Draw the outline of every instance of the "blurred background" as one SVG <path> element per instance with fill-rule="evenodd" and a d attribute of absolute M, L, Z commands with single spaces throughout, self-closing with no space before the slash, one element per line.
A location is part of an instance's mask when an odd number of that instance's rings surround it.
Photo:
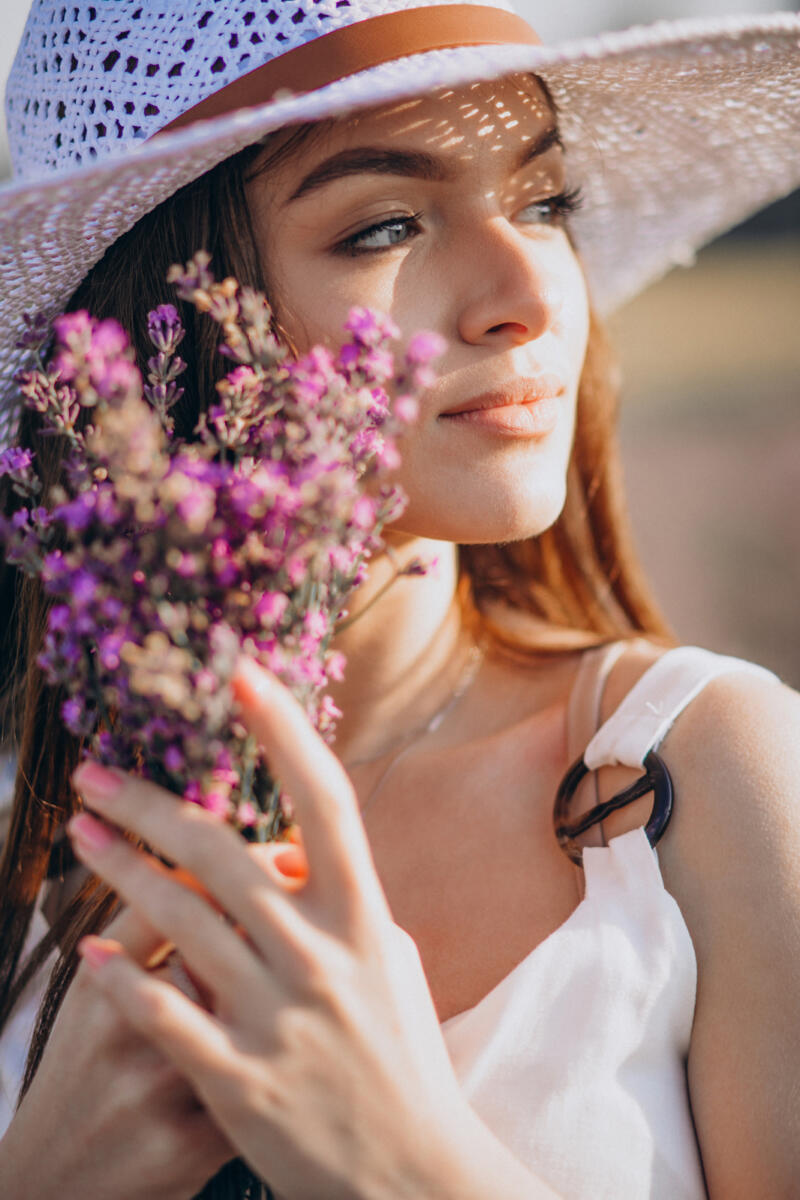
<path fill-rule="evenodd" d="M 621 357 L 624 384 L 621 432 L 634 535 L 663 609 L 681 640 L 762 662 L 795 687 L 800 687 L 800 522 L 797 517 L 800 473 L 800 193 L 793 194 L 702 250 L 693 269 L 676 269 L 613 317 L 610 328 Z M 797 11 L 798 4 L 766 0 L 564 0 L 558 5 L 540 0 L 517 0 L 517 6 L 547 41 L 686 16 Z M 29 7 L 29 0 L 1 0 L 0 78 L 4 84 Z M 0 179 L 9 174 L 3 121 L 0 117 Z"/>

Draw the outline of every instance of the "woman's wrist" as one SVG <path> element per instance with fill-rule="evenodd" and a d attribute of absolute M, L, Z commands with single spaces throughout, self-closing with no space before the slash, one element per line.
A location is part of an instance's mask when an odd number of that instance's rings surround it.
<path fill-rule="evenodd" d="M 563 1200 L 560 1194 L 521 1163 L 481 1120 L 475 1111 L 465 1103 L 455 1131 L 437 1141 L 432 1137 L 419 1147 L 421 1155 L 414 1168 L 403 1172 L 403 1179 L 388 1181 L 386 1190 L 359 1196 L 359 1200 L 424 1200 Z"/>

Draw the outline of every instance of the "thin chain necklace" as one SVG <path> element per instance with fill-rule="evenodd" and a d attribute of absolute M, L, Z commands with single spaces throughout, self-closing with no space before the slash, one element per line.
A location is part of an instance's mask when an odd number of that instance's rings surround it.
<path fill-rule="evenodd" d="M 485 655 L 486 643 L 483 639 L 471 647 L 463 669 L 452 694 L 440 709 L 423 725 L 398 739 L 400 743 L 399 748 L 379 776 L 361 809 L 362 815 L 375 798 L 390 772 L 412 747 L 423 737 L 439 728 L 447 715 L 461 698 L 474 680 Z M 374 762 L 385 754 L 385 749 L 380 755 L 356 760 L 344 764 L 346 769 Z"/>

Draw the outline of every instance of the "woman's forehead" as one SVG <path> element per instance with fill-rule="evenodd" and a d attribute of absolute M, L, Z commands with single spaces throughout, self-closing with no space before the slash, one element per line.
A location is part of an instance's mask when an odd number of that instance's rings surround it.
<path fill-rule="evenodd" d="M 560 146 L 555 115 L 544 90 L 535 76 L 524 74 L 493 81 L 482 81 L 397 101 L 326 121 L 308 129 L 308 135 L 287 155 L 278 154 L 278 173 L 284 177 L 304 173 L 321 161 L 358 147 L 414 148 L 431 154 L 472 161 L 500 153 L 507 157 L 511 167 L 525 156 L 526 149 L 533 153 L 547 135 L 556 132 L 550 139 L 556 150 Z"/>
<path fill-rule="evenodd" d="M 367 127 L 375 127 L 392 132 L 433 131 L 440 135 L 446 130 L 461 136 L 478 133 L 484 137 L 496 130 L 524 127 L 526 134 L 529 129 L 534 137 L 541 128 L 555 124 L 554 112 L 540 83 L 533 75 L 525 74 L 489 81 L 478 81 L 455 88 L 451 87 L 420 96 L 394 102 L 357 113 L 338 123 L 342 134 L 362 132 Z"/>

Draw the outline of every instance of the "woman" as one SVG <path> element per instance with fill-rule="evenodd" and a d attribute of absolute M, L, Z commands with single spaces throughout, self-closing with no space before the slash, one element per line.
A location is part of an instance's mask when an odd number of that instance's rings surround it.
<path fill-rule="evenodd" d="M 333 754 L 277 681 L 244 661 L 235 682 L 246 719 L 296 803 L 302 846 L 272 846 L 257 860 L 232 831 L 149 786 L 83 766 L 34 665 L 45 599 L 6 574 L 7 648 L 20 647 L 8 696 L 20 751 L 15 810 L 3 861 L 6 1013 L 56 942 L 63 952 L 30 1053 L 24 1099 L 0 1145 L 3 1195 L 190 1196 L 237 1153 L 282 1197 L 790 1196 L 797 1173 L 798 840 L 792 805 L 799 756 L 791 732 L 800 700 L 765 670 L 670 644 L 625 537 L 613 439 L 614 373 L 593 306 L 611 307 L 689 246 L 756 207 L 797 179 L 796 134 L 760 114 L 775 166 L 767 186 L 724 117 L 723 76 L 763 107 L 796 88 L 798 18 L 637 35 L 550 55 L 504 10 L 451 6 L 326 11 L 310 38 L 286 12 L 264 19 L 241 3 L 161 14 L 132 5 L 90 8 L 70 27 L 64 7 L 36 5 L 12 85 L 12 117 L 25 107 L 21 84 L 43 29 L 71 30 L 77 72 L 90 42 L 83 100 L 95 123 L 67 110 L 32 140 L 34 97 L 17 127 L 18 153 L 79 166 L 119 122 L 124 137 L 154 136 L 139 153 L 90 166 L 57 196 L 47 183 L 13 193 L 17 291 L 33 288 L 31 211 L 65 231 L 84 214 L 90 271 L 74 249 L 55 282 L 40 274 L 49 302 L 121 318 L 146 358 L 141 316 L 163 297 L 165 268 L 205 244 L 220 271 L 266 288 L 292 347 L 336 341 L 352 303 L 388 310 L 405 336 L 424 326 L 449 339 L 419 421 L 400 447 L 408 504 L 350 608 L 359 617 L 336 638 L 349 670 L 332 694 L 343 712 Z M 69 834 L 87 879 L 75 898 L 47 889 L 52 928 L 27 970 L 16 970 L 33 906 L 68 818 Z M 697 123 L 720 150 L 720 175 L 697 173 L 702 198 L 656 203 L 668 169 L 680 170 L 679 125 Z M 191 373 L 179 420 L 190 431 L 220 369 L 206 326 L 189 323 Z M 664 132 L 629 120 L 645 77 L 648 115 L 678 111 L 664 152 Z M 58 458 L 27 413 L 16 434 L 58 475 Z M 438 570 L 382 588 L 417 554 L 438 556 Z M 675 99 L 676 57 L 704 100 Z M 203 1194 L 235 1194 L 241 1178 L 227 1167 Z M 574 180 L 584 188 L 585 237 L 577 253 Z M 589 811 L 596 819 L 579 839 L 562 828 Z M 184 964 L 172 975 L 158 963 L 173 942 Z M 261 101 L 300 78 L 306 95 Z M 162 859 L 134 849 L 119 830 L 140 836 Z M 639 182 L 624 221 L 620 214 L 627 179 Z M 193 888 L 164 866 L 163 858 L 191 872 Z M 246 77 L 258 52 L 267 66 Z"/>

